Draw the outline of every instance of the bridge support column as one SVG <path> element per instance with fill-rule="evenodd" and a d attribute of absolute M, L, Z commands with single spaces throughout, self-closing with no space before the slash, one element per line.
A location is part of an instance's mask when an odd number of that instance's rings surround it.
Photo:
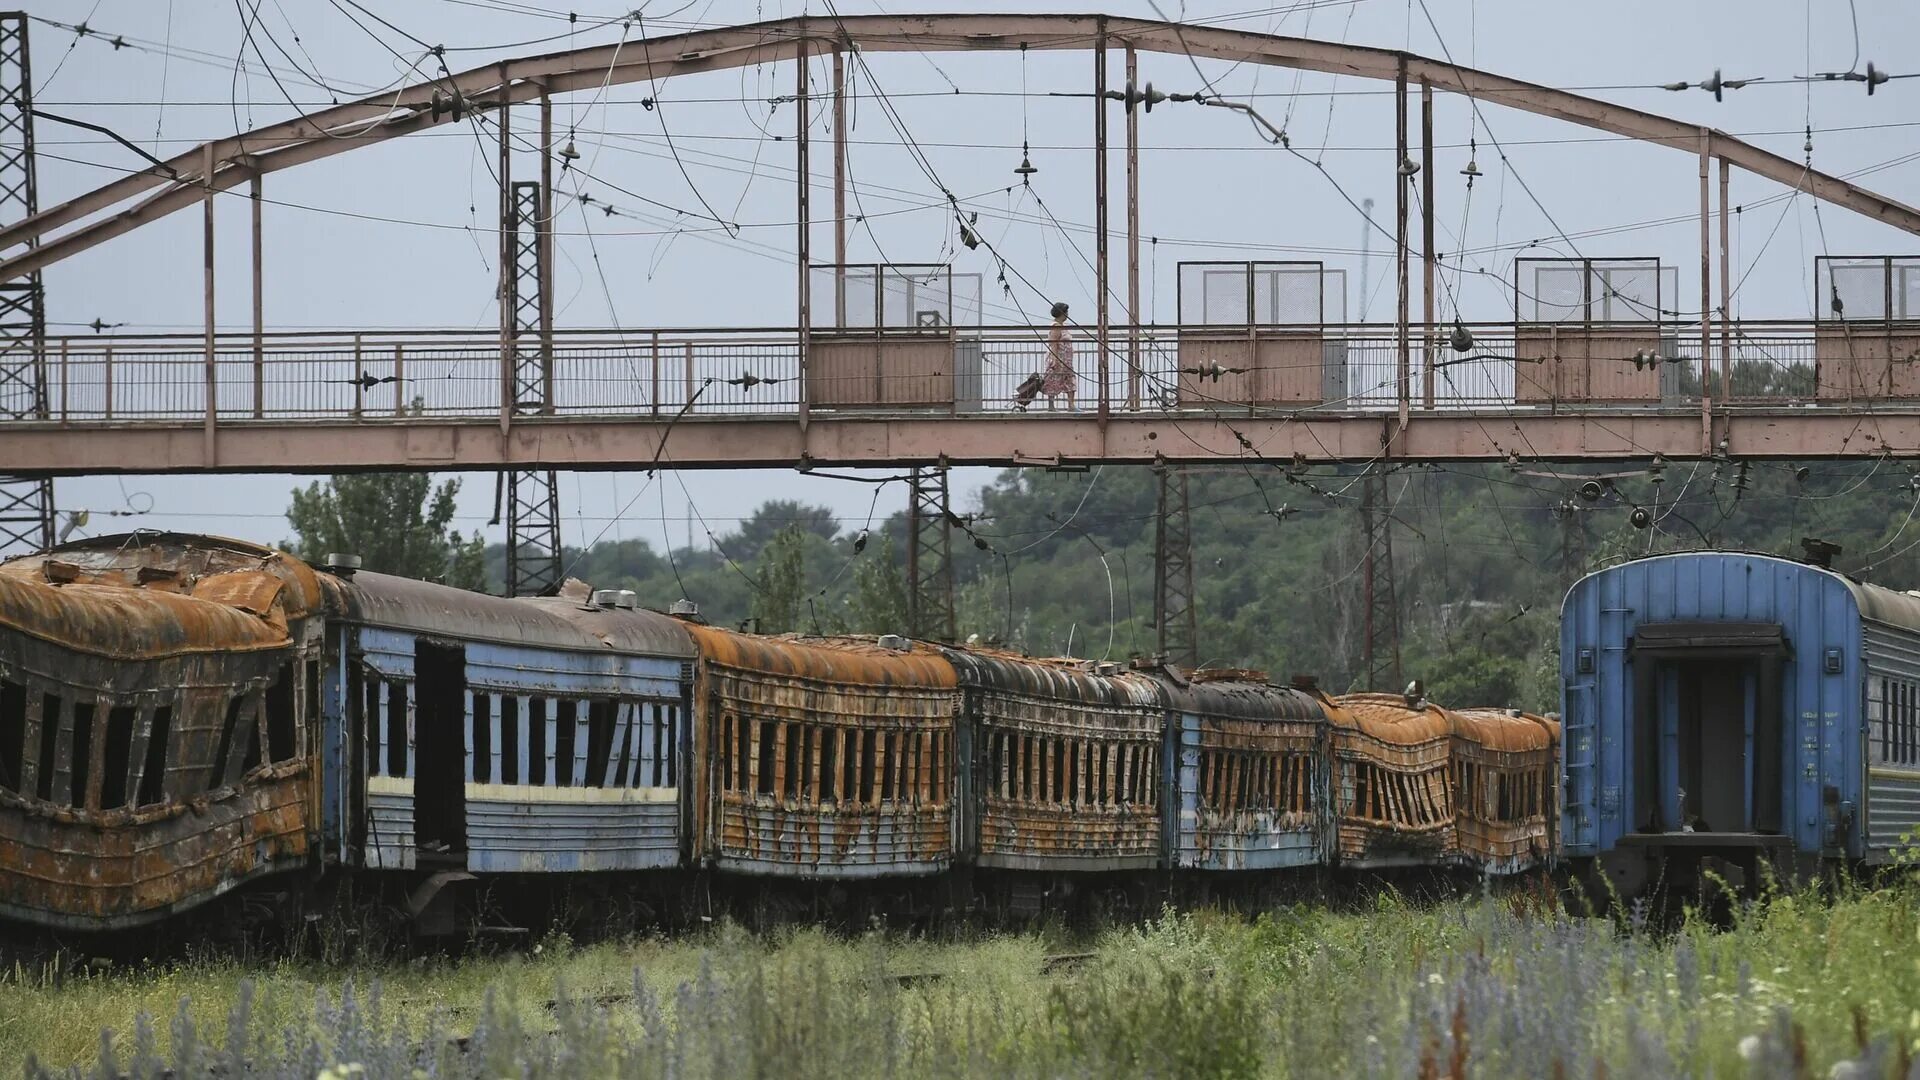
<path fill-rule="evenodd" d="M 1107 20 L 1105 15 L 1098 17 L 1094 53 L 1094 142 L 1096 242 L 1096 339 L 1098 390 L 1098 414 L 1103 425 L 1109 415 L 1109 285 L 1107 179 L 1108 166 L 1107 151 Z"/>
<path fill-rule="evenodd" d="M 1191 671 L 1200 663 L 1197 645 L 1197 617 L 1194 602 L 1193 540 L 1191 527 L 1189 473 L 1185 467 L 1161 464 L 1155 468 L 1158 489 L 1155 546 L 1155 606 L 1156 652 L 1167 662 Z"/>
<path fill-rule="evenodd" d="M 206 466 L 217 465 L 217 372 L 215 330 L 215 187 L 214 174 L 217 166 L 212 144 L 208 143 L 203 154 L 203 271 L 204 293 L 204 370 L 203 455 Z"/>
<path fill-rule="evenodd" d="M 798 425 L 803 434 L 809 425 L 808 378 L 811 315 L 810 306 L 810 193 L 811 185 L 809 158 L 809 73 L 807 40 L 802 36 L 796 49 L 796 95 L 797 276 L 798 376 Z"/>
<path fill-rule="evenodd" d="M 1409 185 L 1413 182 L 1407 167 L 1410 161 L 1408 149 L 1408 85 L 1406 60 L 1404 56 L 1399 61 L 1395 83 L 1396 148 L 1395 172 L 1396 178 L 1396 227 L 1397 318 L 1396 338 L 1397 368 L 1396 389 L 1399 421 L 1403 429 L 1409 418 L 1411 348 L 1410 344 L 1409 203 Z"/>
<path fill-rule="evenodd" d="M 951 642 L 956 639 L 951 552 L 951 534 L 948 471 L 945 466 L 912 468 L 910 475 L 907 560 L 909 637 Z"/>
<path fill-rule="evenodd" d="M 27 16 L 23 13 L 0 14 L 0 218 L 10 222 L 33 217 L 38 212 Z M 0 285 L 0 422 L 49 418 L 45 353 L 46 347 L 43 281 L 38 270 Z M 45 477 L 0 475 L 0 556 L 50 548 L 54 538 L 52 481 Z"/>

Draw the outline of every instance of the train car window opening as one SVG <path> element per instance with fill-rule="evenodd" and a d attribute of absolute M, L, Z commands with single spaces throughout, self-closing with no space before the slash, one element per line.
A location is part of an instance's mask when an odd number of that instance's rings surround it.
<path fill-rule="evenodd" d="M 207 789 L 215 790 L 237 779 L 235 773 L 235 740 L 244 737 L 241 728 L 246 711 L 249 695 L 242 691 L 230 698 L 212 764 Z"/>
<path fill-rule="evenodd" d="M 22 790 L 26 732 L 26 687 L 22 684 L 0 678 L 0 788 L 24 794 Z"/>
<path fill-rule="evenodd" d="M 526 783 L 535 786 L 549 785 L 553 719 L 548 699 L 541 697 L 529 697 L 525 719 L 528 748 L 525 761 Z"/>
<path fill-rule="evenodd" d="M 110 708 L 107 716 L 99 808 L 114 809 L 127 805 L 129 776 L 132 762 L 132 746 L 138 710 L 136 706 L 123 705 Z"/>
<path fill-rule="evenodd" d="M 486 693 L 476 691 L 471 694 L 470 715 L 470 735 L 473 782 L 482 784 L 493 782 L 492 697 Z"/>
<path fill-rule="evenodd" d="M 849 728 L 842 731 L 842 758 L 844 766 L 840 791 L 843 804 L 859 805 L 860 781 L 860 747 L 861 733 L 859 729 Z"/>
<path fill-rule="evenodd" d="M 170 705 L 159 705 L 152 710 L 149 722 L 149 732 L 135 805 L 143 807 L 164 803 L 166 799 L 165 777 L 173 710 Z"/>
<path fill-rule="evenodd" d="M 827 727 L 822 733 L 819 762 L 820 788 L 817 796 L 821 803 L 837 803 L 840 797 L 836 783 L 838 762 L 837 745 L 841 736 L 841 730 Z"/>
<path fill-rule="evenodd" d="M 860 787 L 860 801 L 863 806 L 877 806 L 877 732 L 869 728 L 861 730 Z"/>
<path fill-rule="evenodd" d="M 270 761 L 276 763 L 292 760 L 296 755 L 296 740 L 297 720 L 294 697 L 294 664 L 290 661 L 281 665 L 268 689 L 265 700 L 267 719 L 267 756 Z"/>
<path fill-rule="evenodd" d="M 499 783 L 516 786 L 522 782 L 521 760 L 523 744 L 521 718 L 521 698 L 511 694 L 502 694 L 499 699 L 500 723 L 500 760 Z"/>
<path fill-rule="evenodd" d="M 561 699 L 554 702 L 555 719 L 554 770 L 554 787 L 584 786 L 584 778 L 575 775 L 579 748 L 578 741 L 578 701 Z"/>
<path fill-rule="evenodd" d="M 615 701 L 611 703 L 614 717 L 614 738 L 617 744 L 613 785 L 619 787 L 643 787 L 642 767 L 636 756 L 636 741 L 640 736 L 647 706 L 635 702 Z M 721 755 L 721 776 L 725 776 L 726 763 L 730 761 L 727 740 L 718 739 L 718 748 Z"/>
<path fill-rule="evenodd" d="M 70 785 L 67 802 L 77 808 L 88 808 L 88 789 L 91 778 L 93 729 L 96 706 L 90 702 L 76 702 L 73 712 L 73 726 L 70 759 Z"/>
<path fill-rule="evenodd" d="M 587 737 L 585 774 L 582 779 L 583 786 L 606 787 L 615 785 L 613 774 L 617 767 L 616 756 L 613 751 L 617 703 L 604 699 L 589 699 L 587 703 Z"/>
<path fill-rule="evenodd" d="M 393 777 L 406 777 L 408 773 L 410 743 L 409 702 L 410 685 L 404 680 L 391 680 L 386 683 L 387 695 L 385 722 L 386 775 Z"/>
<path fill-rule="evenodd" d="M 801 797 L 802 761 L 802 744 L 805 737 L 805 728 L 801 725 L 789 722 L 781 725 L 781 765 L 783 771 L 780 795 L 788 801 L 796 801 Z"/>
<path fill-rule="evenodd" d="M 891 802 L 895 795 L 896 734 L 890 732 L 880 732 L 878 736 L 880 749 L 880 779 L 878 795 L 878 802 Z"/>
<path fill-rule="evenodd" d="M 261 764 L 265 741 L 264 731 L 267 721 L 267 716 L 264 691 L 254 693 L 246 728 L 244 746 L 245 753 L 237 779 L 245 776 Z"/>
<path fill-rule="evenodd" d="M 777 726 L 773 721 L 762 720 L 755 722 L 754 741 L 755 759 L 754 794 L 772 796 L 775 792 L 775 765 L 777 749 Z"/>

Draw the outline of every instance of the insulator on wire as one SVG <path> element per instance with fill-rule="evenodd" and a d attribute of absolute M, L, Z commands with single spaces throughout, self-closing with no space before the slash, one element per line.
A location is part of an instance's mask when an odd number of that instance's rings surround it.
<path fill-rule="evenodd" d="M 1653 522 L 1652 515 L 1646 508 L 1636 506 L 1630 511 L 1629 522 L 1635 529 L 1644 530 L 1650 527 Z"/>

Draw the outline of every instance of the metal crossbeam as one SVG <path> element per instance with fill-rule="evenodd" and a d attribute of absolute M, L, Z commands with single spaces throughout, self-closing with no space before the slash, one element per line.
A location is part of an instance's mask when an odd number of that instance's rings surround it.
<path fill-rule="evenodd" d="M 1363 573 L 1364 652 L 1362 669 L 1366 680 L 1365 690 L 1399 690 L 1402 681 L 1401 644 L 1391 536 L 1391 508 L 1387 493 L 1387 473 L 1375 465 L 1364 479 L 1360 508 L 1362 539 L 1364 544 Z"/>
<path fill-rule="evenodd" d="M 951 552 L 951 532 L 948 475 L 945 467 L 913 468 L 910 479 L 908 569 L 909 586 L 908 607 L 909 634 L 916 638 L 950 642 L 956 639 Z"/>
<path fill-rule="evenodd" d="M 542 183 L 517 181 L 511 185 L 504 247 L 511 260 L 503 281 L 502 309 L 510 320 L 511 400 L 514 414 L 552 413 L 551 336 L 545 324 L 547 274 L 544 265 Z M 555 470 L 509 470 L 503 482 L 507 490 L 507 590 L 513 596 L 556 594 L 561 583 L 560 518 Z"/>
<path fill-rule="evenodd" d="M 32 216 L 39 210 L 34 150 L 27 16 L 21 12 L 0 13 L 0 221 L 15 222 Z M 49 417 L 45 355 L 46 341 L 44 295 L 39 272 L 0 285 L 0 421 L 41 420 Z M 52 480 L 42 477 L 0 474 L 0 555 L 46 549 L 53 541 Z"/>
<path fill-rule="evenodd" d="M 1194 586 L 1194 573 L 1188 473 L 1183 467 L 1156 466 L 1158 485 L 1155 550 L 1155 618 L 1158 654 L 1167 662 L 1190 669 L 1199 665 Z"/>

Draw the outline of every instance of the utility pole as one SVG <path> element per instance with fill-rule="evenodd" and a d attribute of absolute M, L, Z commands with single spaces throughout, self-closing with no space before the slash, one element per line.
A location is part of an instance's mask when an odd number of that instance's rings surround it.
<path fill-rule="evenodd" d="M 909 636 L 918 639 L 951 642 L 957 638 L 954 608 L 948 470 L 942 466 L 911 469 L 908 517 L 908 610 Z"/>
<path fill-rule="evenodd" d="M 27 15 L 23 12 L 0 13 L 0 222 L 13 222 L 33 216 L 38 211 Z M 0 421 L 45 420 L 49 415 L 46 369 L 46 327 L 42 278 L 37 271 L 0 285 Z M 50 548 L 54 540 L 52 482 L 49 478 L 0 474 L 0 556 Z"/>
<path fill-rule="evenodd" d="M 548 200 L 542 182 L 515 182 L 511 184 L 507 226 L 510 263 L 502 303 L 510 323 L 512 413 L 517 414 L 552 413 L 551 306 L 548 301 L 546 263 L 548 220 L 542 215 Z M 511 596 L 553 595 L 562 582 L 557 476 L 554 470 L 511 470 L 503 474 L 507 516 L 507 592 Z"/>
<path fill-rule="evenodd" d="M 1188 472 L 1185 468 L 1161 465 L 1155 467 L 1158 490 L 1155 547 L 1155 621 L 1158 653 L 1165 662 L 1190 670 L 1198 666 L 1197 621 L 1194 600 L 1194 572 Z"/>
<path fill-rule="evenodd" d="M 1370 467 L 1364 479 L 1360 508 L 1362 539 L 1364 546 L 1362 598 L 1364 648 L 1362 670 L 1368 690 L 1397 690 L 1402 684 L 1399 624 L 1391 539 L 1390 508 L 1387 493 L 1387 473 L 1377 465 Z"/>

